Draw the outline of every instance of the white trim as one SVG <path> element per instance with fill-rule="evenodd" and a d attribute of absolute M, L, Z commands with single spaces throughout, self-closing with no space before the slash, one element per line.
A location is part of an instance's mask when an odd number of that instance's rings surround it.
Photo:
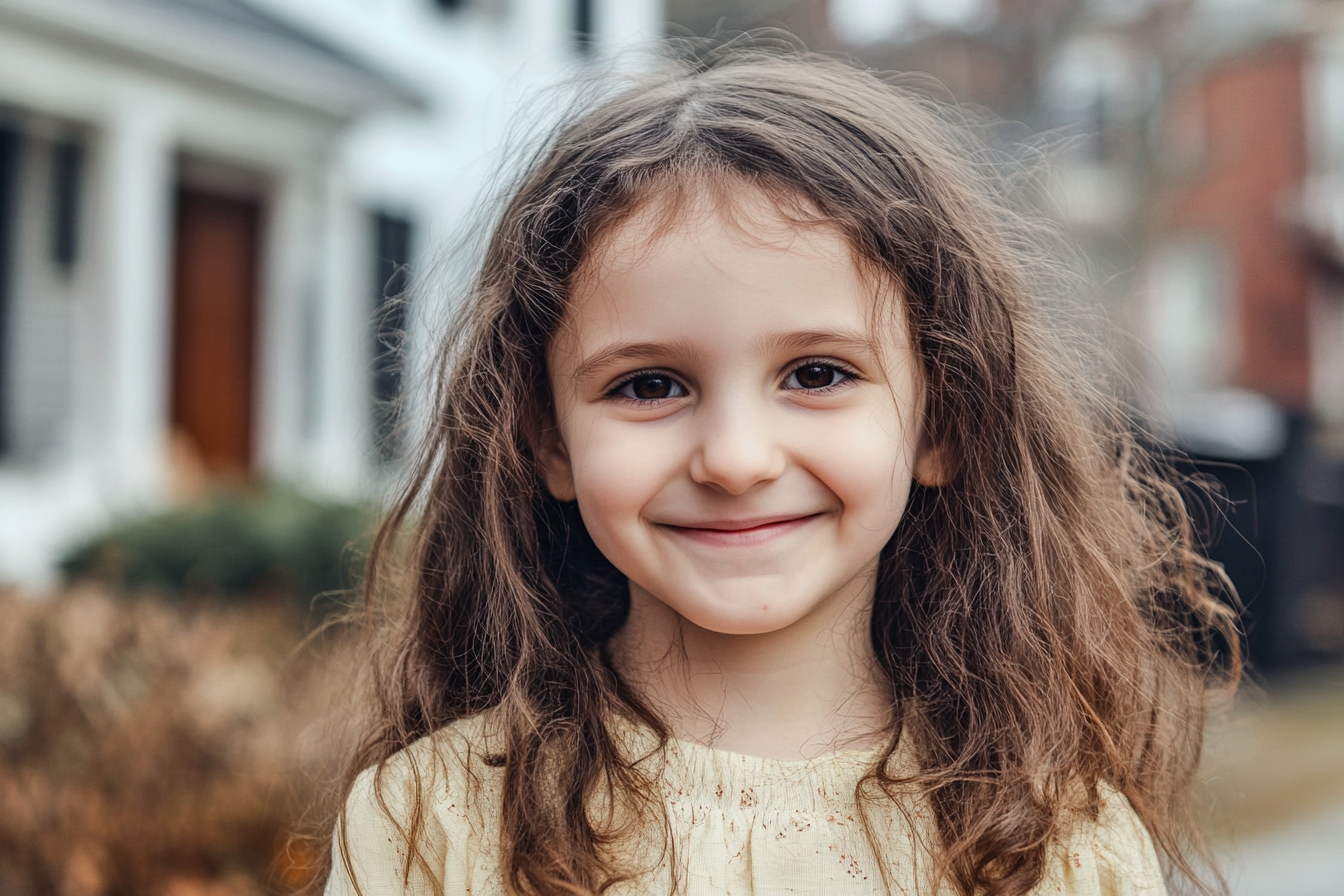
<path fill-rule="evenodd" d="M 136 0 L 109 3 L 103 0 L 0 0 L 0 26 L 29 31 L 70 44 L 84 55 L 93 52 L 132 62 L 148 71 L 156 71 L 172 78 L 193 77 L 245 90 L 259 97 L 344 119 L 390 104 L 415 107 L 421 102 L 409 89 L 317 53 L 300 53 L 291 40 L 220 26 L 203 27 L 197 17 L 164 5 L 152 5 Z"/>

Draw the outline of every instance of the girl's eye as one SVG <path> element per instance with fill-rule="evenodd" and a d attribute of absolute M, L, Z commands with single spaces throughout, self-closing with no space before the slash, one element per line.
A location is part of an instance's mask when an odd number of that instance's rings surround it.
<path fill-rule="evenodd" d="M 786 389 L 817 390 L 837 385 L 852 377 L 849 373 L 834 365 L 825 363 L 808 363 L 794 369 L 786 379 L 784 385 Z"/>
<path fill-rule="evenodd" d="M 616 388 L 613 394 L 639 401 L 651 401 L 681 397 L 687 394 L 686 389 L 669 375 L 656 374 L 640 374 L 632 377 Z"/>

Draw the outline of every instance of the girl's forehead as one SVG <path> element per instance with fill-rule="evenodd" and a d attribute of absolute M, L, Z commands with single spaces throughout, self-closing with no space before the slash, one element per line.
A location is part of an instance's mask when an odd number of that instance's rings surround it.
<path fill-rule="evenodd" d="M 904 306 L 893 280 L 859 258 L 840 226 L 826 219 L 802 197 L 784 197 L 736 180 L 727 185 L 653 192 L 632 206 L 630 211 L 600 234 L 572 279 L 560 337 L 590 314 L 608 320 L 621 318 L 627 290 L 632 278 L 645 284 L 652 275 L 658 287 L 635 290 L 639 302 L 654 296 L 671 295 L 697 271 L 712 267 L 742 281 L 749 291 L 770 281 L 773 272 L 803 261 L 805 271 L 829 270 L 822 280 L 829 283 L 852 282 L 870 297 L 863 328 L 876 344 L 885 344 L 890 336 L 904 343 L 908 330 L 904 318 Z M 774 287 L 788 292 L 792 284 L 778 284 Z M 759 266 L 773 256 L 779 262 Z"/>
<path fill-rule="evenodd" d="M 738 178 L 724 178 L 652 190 L 632 203 L 630 209 L 602 230 L 591 244 L 576 276 L 585 279 L 638 266 L 669 237 L 685 238 L 711 232 L 748 246 L 776 248 L 834 259 L 838 253 L 857 265 L 858 259 L 840 228 L 827 220 L 806 197 L 768 191 Z"/>

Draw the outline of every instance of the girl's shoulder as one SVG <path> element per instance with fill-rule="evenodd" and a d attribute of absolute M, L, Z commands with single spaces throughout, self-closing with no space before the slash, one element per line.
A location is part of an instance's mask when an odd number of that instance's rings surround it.
<path fill-rule="evenodd" d="M 501 740 L 492 723 L 493 713 L 486 711 L 454 722 L 423 737 L 376 765 L 364 770 L 357 778 L 347 802 L 347 814 L 352 804 L 380 795 L 385 803 L 389 794 L 403 795 L 417 803 L 426 801 L 414 798 L 416 793 L 433 797 L 433 803 L 441 803 L 444 797 L 469 796 L 468 791 L 477 791 L 498 776 L 503 765 Z"/>
<path fill-rule="evenodd" d="M 332 868 L 326 891 L 328 895 L 380 892 L 382 882 L 407 883 L 410 892 L 471 892 L 478 870 L 490 876 L 498 866 L 494 859 L 498 853 L 499 799 L 503 766 L 489 711 L 454 722 L 421 738 L 379 764 L 364 770 L 353 783 L 333 837 Z"/>
<path fill-rule="evenodd" d="M 1032 893 L 1101 894 L 1105 896 L 1159 896 L 1166 893 L 1163 873 L 1151 836 L 1126 796 L 1107 782 L 1100 782 L 1095 812 L 1090 809 L 1066 810 L 1051 848 L 1054 860 L 1047 863 L 1046 877 Z"/>

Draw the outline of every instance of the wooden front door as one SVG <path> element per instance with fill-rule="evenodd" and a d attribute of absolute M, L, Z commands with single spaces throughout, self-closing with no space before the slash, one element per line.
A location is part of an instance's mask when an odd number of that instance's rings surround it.
<path fill-rule="evenodd" d="M 174 264 L 171 422 L 176 433 L 187 438 L 209 472 L 217 474 L 244 474 L 251 468 L 253 456 L 254 375 L 258 264 L 261 210 L 258 202 L 184 187 L 177 192 Z"/>

